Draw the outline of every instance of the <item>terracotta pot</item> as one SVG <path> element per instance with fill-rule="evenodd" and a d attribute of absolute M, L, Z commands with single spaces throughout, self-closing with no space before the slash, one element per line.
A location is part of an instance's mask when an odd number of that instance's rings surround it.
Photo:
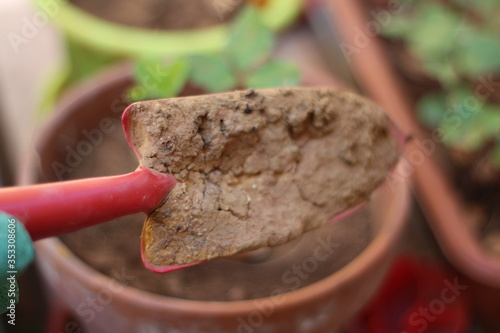
<path fill-rule="evenodd" d="M 203 28 L 183 29 L 150 29 L 121 24 L 95 16 L 68 1 L 44 0 L 33 0 L 39 9 L 40 14 L 47 16 L 61 29 L 65 38 L 66 60 L 61 63 L 59 67 L 44 87 L 41 109 L 52 109 L 61 92 L 79 81 L 88 77 L 101 69 L 126 59 L 156 59 L 184 57 L 195 54 L 221 52 L 229 41 L 230 31 L 230 22 L 222 22 L 225 11 L 236 5 L 237 1 L 212 1 L 215 9 L 219 8 L 221 19 L 220 23 Z M 265 1 L 253 1 L 264 24 L 274 31 L 278 31 L 284 29 L 293 23 L 302 11 L 302 0 L 267 0 Z"/>
<path fill-rule="evenodd" d="M 422 130 L 414 116 L 413 106 L 408 97 L 407 90 L 394 72 L 377 37 L 367 33 L 369 27 L 374 25 L 376 21 L 365 12 L 361 0 L 353 1 L 332 1 L 328 1 L 331 18 L 338 26 L 342 33 L 342 42 L 358 47 L 359 51 L 351 54 L 350 64 L 360 85 L 372 98 L 383 106 L 399 128 L 414 138 L 406 147 L 407 159 L 398 179 L 412 177 L 415 183 L 419 201 L 428 219 L 431 228 L 444 253 L 451 262 L 466 275 L 479 282 L 494 288 L 491 292 L 496 292 L 500 286 L 500 258 L 486 251 L 480 243 L 473 230 L 471 230 L 464 204 L 459 199 L 445 172 L 438 165 L 439 156 L 435 153 L 438 139 L 429 136 Z M 368 38 L 360 45 L 360 33 L 364 32 Z"/>
<path fill-rule="evenodd" d="M 50 16 L 58 26 L 62 29 L 69 39 L 79 44 L 84 45 L 105 54 L 114 56 L 143 57 L 157 56 L 161 57 L 170 56 L 183 56 L 196 53 L 220 51 L 227 42 L 229 34 L 229 27 L 226 23 L 199 29 L 171 30 L 152 30 L 128 26 L 108 21 L 92 15 L 69 2 L 63 2 L 48 0 L 34 0 L 40 9 Z M 282 29 L 291 24 L 301 11 L 302 0 L 267 0 L 259 9 L 263 22 L 274 30 Z M 233 2 L 221 1 L 221 8 L 227 6 L 231 8 Z"/>
<path fill-rule="evenodd" d="M 313 333 L 336 332 L 370 299 L 383 279 L 395 252 L 405 224 L 405 216 L 409 203 L 409 194 L 407 182 L 401 182 L 394 187 L 382 186 L 373 195 L 369 203 L 360 210 L 367 214 L 374 235 L 367 247 L 351 261 L 333 274 L 307 286 L 279 295 L 250 300 L 218 302 L 189 300 L 162 296 L 126 286 L 100 273 L 76 257 L 59 239 L 53 238 L 37 242 L 37 264 L 52 295 L 66 306 L 79 320 L 87 332 L 230 332 L 247 333 L 256 332 L 281 333 L 306 332 Z M 24 183 L 35 183 L 41 180 L 40 174 L 50 175 L 46 179 L 51 180 L 54 176 L 53 162 L 66 153 L 65 147 L 79 142 L 67 138 L 69 132 L 81 133 L 83 129 L 94 128 L 103 117 L 111 116 L 117 117 L 124 106 L 121 96 L 124 89 L 130 82 L 129 70 L 119 67 L 108 71 L 72 91 L 62 100 L 49 125 L 40 137 L 38 147 L 40 155 L 41 173 L 33 167 L 38 164 L 35 159 L 25 173 Z M 256 267 L 287 265 L 289 258 L 303 251 L 300 243 L 283 257 Z M 251 267 L 243 263 L 237 267 L 245 271 Z"/>

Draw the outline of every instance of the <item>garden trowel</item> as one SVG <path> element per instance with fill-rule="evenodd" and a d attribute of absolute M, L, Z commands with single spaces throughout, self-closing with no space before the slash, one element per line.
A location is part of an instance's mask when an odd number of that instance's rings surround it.
<path fill-rule="evenodd" d="M 137 171 L 123 175 L 0 189 L 0 210 L 15 216 L 24 223 L 33 240 L 54 236 L 105 222 L 121 216 L 141 212 L 148 214 L 142 233 L 142 259 L 147 268 L 156 272 L 164 272 L 220 257 L 224 257 L 265 246 L 274 246 L 290 241 L 306 231 L 319 227 L 340 214 L 364 202 L 385 179 L 400 157 L 386 115 L 378 106 L 354 94 L 322 88 L 280 88 L 275 89 L 238 91 L 218 94 L 147 101 L 134 103 L 125 110 L 122 120 L 128 142 L 141 163 Z"/>

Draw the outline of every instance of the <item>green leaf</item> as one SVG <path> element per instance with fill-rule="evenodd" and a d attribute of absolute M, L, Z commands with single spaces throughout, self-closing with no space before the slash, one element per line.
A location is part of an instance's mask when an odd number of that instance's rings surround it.
<path fill-rule="evenodd" d="M 181 59 L 175 60 L 169 64 L 165 64 L 162 60 L 156 59 L 141 59 L 135 63 L 134 75 L 136 83 L 136 86 L 129 90 L 128 96 L 131 101 L 135 101 L 147 99 L 157 99 L 174 97 L 178 95 L 186 83 L 189 75 L 190 69 L 188 61 Z"/>
<path fill-rule="evenodd" d="M 400 15 L 393 15 L 391 19 L 390 24 L 382 26 L 382 34 L 389 38 L 400 38 L 405 39 L 411 32 L 413 28 L 411 19 L 408 19 L 408 17 Z"/>
<path fill-rule="evenodd" d="M 447 56 L 443 56 L 442 58 L 438 58 L 437 56 L 421 64 L 426 73 L 440 82 L 445 88 L 452 87 L 456 85 L 460 82 L 460 78 L 453 65 L 449 60 Z"/>
<path fill-rule="evenodd" d="M 478 75 L 493 71 L 497 71 L 500 70 L 500 40 L 486 31 L 480 31 L 476 29 L 470 29 L 460 34 L 460 37 L 457 42 L 457 49 L 454 58 L 455 65 L 460 72 L 473 78 Z"/>
<path fill-rule="evenodd" d="M 162 63 L 162 60 L 158 58 L 151 58 L 147 59 L 140 59 L 135 62 L 134 71 L 134 76 L 136 84 L 130 91 L 130 98 L 133 100 L 139 100 L 161 98 L 162 92 L 161 87 L 160 89 L 161 82 L 167 80 L 168 73 L 168 69 L 166 65 Z"/>
<path fill-rule="evenodd" d="M 459 79 L 458 75 L 449 60 L 453 52 L 456 33 L 461 21 L 460 17 L 451 10 L 443 5 L 439 3 L 427 1 L 414 2 L 410 9 L 400 15 L 394 15 L 389 25 L 385 30 L 385 34 L 390 37 L 403 39 L 406 43 L 409 50 L 420 63 L 422 67 L 429 76 L 435 78 L 445 86 L 453 86 Z"/>
<path fill-rule="evenodd" d="M 483 109 L 483 102 L 479 100 L 467 86 L 458 86 L 451 90 L 448 94 L 446 102 L 446 110 L 442 120 L 439 126 L 439 130 L 443 136 L 443 140 L 446 144 L 466 150 L 473 150 L 478 148 L 484 140 L 484 132 L 478 126 L 478 118 Z"/>
<path fill-rule="evenodd" d="M 487 0 L 469 1 L 465 0 L 437 1 L 422 0 L 418 2 L 414 1 L 411 8 L 393 19 L 386 35 L 395 38 L 402 38 L 409 50 L 420 62 L 427 74 L 441 83 L 442 92 L 425 95 L 417 104 L 417 110 L 422 122 L 430 126 L 437 126 L 445 143 L 456 148 L 472 151 L 479 149 L 492 142 L 497 142 L 496 151 L 493 155 L 500 166 L 500 107 L 492 104 L 487 104 L 483 98 L 474 92 L 474 87 L 470 84 L 486 73 L 500 73 L 500 35 L 498 35 L 498 15 L 500 11 L 500 0 Z"/>
<path fill-rule="evenodd" d="M 230 61 L 235 66 L 237 70 L 247 70 L 252 68 L 263 62 L 270 54 L 274 45 L 274 35 L 270 29 L 262 22 L 255 8 L 249 5 L 240 11 L 231 29 L 229 41 L 227 50 Z"/>
<path fill-rule="evenodd" d="M 81 80 L 84 79 L 94 73 L 110 64 L 119 60 L 119 57 L 110 55 L 106 53 L 100 52 L 87 47 L 80 43 L 68 38 L 66 42 L 68 61 L 70 68 L 69 75 L 62 88 L 64 88 Z"/>
<path fill-rule="evenodd" d="M 420 118 L 424 124 L 433 128 L 438 126 L 443 121 L 443 117 L 447 109 L 446 93 L 442 92 L 436 93 L 428 94 L 419 100 L 417 104 L 417 112 Z"/>
<path fill-rule="evenodd" d="M 445 55 L 451 52 L 456 42 L 457 29 L 461 23 L 461 18 L 452 11 L 446 8 L 444 5 L 437 2 L 421 1 L 416 6 L 417 14 L 412 22 L 413 26 L 409 33 L 408 39 L 410 49 L 424 62 L 437 57 L 440 59 Z"/>
<path fill-rule="evenodd" d="M 41 115 L 47 115 L 53 108 L 68 82 L 70 75 L 70 68 L 68 62 L 63 62 L 60 67 L 49 79 L 43 86 L 42 99 L 41 99 L 39 111 Z"/>
<path fill-rule="evenodd" d="M 147 92 L 142 86 L 138 85 L 131 87 L 127 92 L 126 97 L 127 95 L 127 100 L 132 103 L 133 102 L 141 101 L 145 100 L 154 99 L 154 97 L 150 97 Z"/>
<path fill-rule="evenodd" d="M 192 70 L 191 80 L 196 84 L 202 87 L 212 93 L 226 91 L 236 87 L 236 81 L 231 71 L 227 62 L 223 58 L 211 55 L 198 55 L 191 58 Z"/>
<path fill-rule="evenodd" d="M 167 75 L 168 79 L 164 81 L 163 87 L 165 92 L 164 98 L 168 98 L 178 96 L 182 90 L 186 83 L 188 79 L 190 71 L 190 65 L 188 61 L 180 59 L 173 62 L 168 68 L 168 73 Z"/>
<path fill-rule="evenodd" d="M 500 129 L 500 107 L 495 105 L 489 104 L 485 105 L 477 115 L 476 119 L 474 119 L 477 130 L 483 133 L 489 138 L 496 136 Z"/>
<path fill-rule="evenodd" d="M 500 127 L 500 108 L 494 105 L 484 104 L 472 95 L 469 95 L 462 103 L 454 106 L 454 112 L 455 120 L 447 124 L 442 122 L 441 127 L 447 135 L 445 142 L 451 145 L 465 150 L 472 151 L 480 149 L 488 142 L 495 139 L 498 134 Z M 453 123 L 454 129 L 451 128 Z"/>
<path fill-rule="evenodd" d="M 50 79 L 44 87 L 40 108 L 40 112 L 44 114 L 51 110 L 57 99 L 67 88 L 84 79 L 103 68 L 119 60 L 119 57 L 97 51 L 67 37 L 65 45 L 67 55 L 59 70 Z"/>
<path fill-rule="evenodd" d="M 289 86 L 296 86 L 300 84 L 300 77 L 298 68 L 291 64 L 276 60 L 272 60 L 251 74 L 247 80 L 247 87 L 258 89 L 267 88 Z"/>

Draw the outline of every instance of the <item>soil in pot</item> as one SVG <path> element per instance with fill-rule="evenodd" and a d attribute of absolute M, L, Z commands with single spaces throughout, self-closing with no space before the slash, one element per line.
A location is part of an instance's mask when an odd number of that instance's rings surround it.
<path fill-rule="evenodd" d="M 122 218 L 97 226 L 62 236 L 62 240 L 78 257 L 104 274 L 119 279 L 123 283 L 144 290 L 163 295 L 196 300 L 225 301 L 259 298 L 300 288 L 326 277 L 343 267 L 353 259 L 369 244 L 374 232 L 367 211 L 362 210 L 341 221 L 329 224 L 315 231 L 310 232 L 289 243 L 273 248 L 264 248 L 232 257 L 217 259 L 204 264 L 165 274 L 152 273 L 143 266 L 140 256 L 140 236 L 145 215 L 135 215 Z M 93 150 L 70 175 L 71 179 L 124 173 L 134 170 L 137 166 L 137 161 L 130 149 L 121 130 L 121 124 L 116 120 L 115 131 Z"/>
<path fill-rule="evenodd" d="M 141 1 L 127 0 L 108 0 L 104 1 L 96 0 L 70 0 L 74 5 L 89 13 L 105 20 L 125 25 L 142 28 L 167 30 L 196 29 L 216 25 L 230 20 L 242 5 L 244 0 L 225 1 L 221 1 L 219 6 L 216 1 L 210 0 L 145 0 Z"/>

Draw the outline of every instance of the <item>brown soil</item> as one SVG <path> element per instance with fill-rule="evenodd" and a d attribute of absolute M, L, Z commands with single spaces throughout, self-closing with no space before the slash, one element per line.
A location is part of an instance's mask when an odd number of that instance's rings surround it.
<path fill-rule="evenodd" d="M 337 223 L 331 223 L 315 231 L 310 232 L 287 244 L 272 248 L 264 248 L 258 251 L 229 258 L 214 260 L 204 264 L 165 274 L 156 274 L 149 271 L 143 266 L 140 257 L 140 237 L 144 216 L 139 214 L 122 218 L 62 236 L 63 242 L 80 258 L 101 272 L 133 287 L 163 295 L 199 300 L 226 301 L 245 299 L 252 299 L 303 287 L 326 277 L 338 270 L 354 259 L 369 243 L 372 238 L 372 226 L 367 211 L 363 209 L 353 215 Z M 118 120 L 115 125 L 116 131 L 94 150 L 71 175 L 71 179 L 107 175 L 114 175 L 131 171 L 137 167 L 137 161 L 131 152 L 120 129 Z M 316 249 L 322 247 L 319 258 Z M 60 151 L 65 152 L 62 146 Z"/>
<path fill-rule="evenodd" d="M 136 103 L 128 112 L 131 140 L 141 156 L 141 165 L 160 171 L 172 173 L 178 181 L 167 201 L 149 216 L 143 229 L 144 251 L 147 261 L 154 267 L 178 264 L 187 264 L 231 255 L 265 246 L 274 246 L 290 241 L 306 231 L 320 227 L 336 215 L 366 200 L 370 194 L 386 177 L 388 171 L 399 158 L 394 141 L 388 134 L 386 117 L 380 108 L 354 94 L 314 88 L 258 90 L 252 93 L 240 92 Z"/>
<path fill-rule="evenodd" d="M 133 0 L 70 0 L 74 5 L 93 15 L 112 22 L 135 27 L 164 30 L 191 29 L 202 28 L 215 25 L 230 20 L 241 6 L 244 0 L 143 0 L 139 1 Z"/>

